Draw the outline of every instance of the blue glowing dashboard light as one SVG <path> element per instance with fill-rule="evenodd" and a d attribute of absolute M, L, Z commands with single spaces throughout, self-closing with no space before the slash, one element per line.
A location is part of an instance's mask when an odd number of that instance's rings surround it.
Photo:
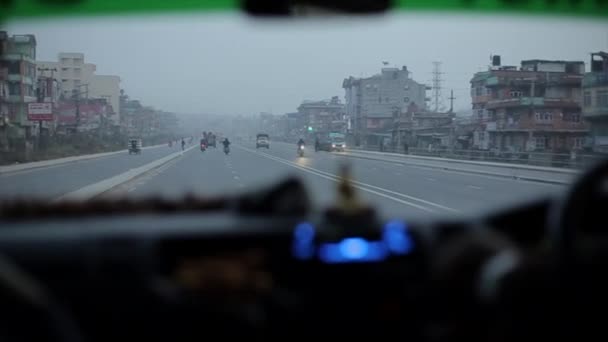
<path fill-rule="evenodd" d="M 319 257 L 323 262 L 328 263 L 368 262 L 385 260 L 389 253 L 384 243 L 380 241 L 368 241 L 362 238 L 346 238 L 339 242 L 335 243 L 329 243 L 321 244 L 319 250 Z"/>
<path fill-rule="evenodd" d="M 410 235 L 407 230 L 406 224 L 403 221 L 393 220 L 386 223 L 383 229 L 382 238 L 390 252 L 397 254 L 407 254 L 413 250 L 414 244 L 412 239 Z"/>
<path fill-rule="evenodd" d="M 322 262 L 329 263 L 370 262 L 380 261 L 385 259 L 392 254 L 404 255 L 410 253 L 414 247 L 414 243 L 407 230 L 406 224 L 401 221 L 394 220 L 386 223 L 383 228 L 382 235 L 382 239 L 378 241 L 372 241 L 359 237 L 349 237 L 335 243 L 323 243 L 318 246 L 318 257 Z M 316 248 L 314 241 L 315 233 L 315 228 L 311 223 L 305 222 L 297 225 L 293 233 L 292 253 L 294 257 L 303 260 L 313 259 Z"/>
<path fill-rule="evenodd" d="M 314 243 L 315 229 L 312 224 L 307 222 L 299 223 L 294 230 L 293 235 L 292 252 L 293 256 L 299 259 L 304 260 L 312 258 L 314 256 L 315 248 Z"/>

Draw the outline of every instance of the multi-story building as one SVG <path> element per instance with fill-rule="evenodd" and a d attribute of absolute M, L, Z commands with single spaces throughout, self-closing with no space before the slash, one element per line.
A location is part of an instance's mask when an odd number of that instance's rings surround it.
<path fill-rule="evenodd" d="M 93 75 L 89 84 L 89 93 L 91 97 L 105 99 L 112 109 L 109 112 L 109 118 L 112 123 L 117 126 L 120 124 L 120 77 L 112 75 Z"/>
<path fill-rule="evenodd" d="M 95 75 L 97 65 L 85 62 L 85 57 L 83 53 L 74 53 L 62 52 L 58 54 L 58 61 L 41 61 L 37 62 L 38 68 L 43 69 L 53 69 L 57 71 L 57 77 L 61 84 L 61 92 L 64 99 L 69 99 L 75 96 L 90 98 L 101 98 L 106 99 L 107 103 L 111 106 L 110 117 L 111 122 L 115 125 L 119 125 L 120 121 L 120 77 L 111 75 Z"/>
<path fill-rule="evenodd" d="M 26 146 L 25 140 L 29 138 L 37 132 L 31 128 L 37 123 L 29 121 L 27 117 L 28 103 L 36 101 L 35 83 L 36 81 L 36 40 L 34 35 L 16 35 L 10 36 L 5 32 L 0 32 L 0 46 L 2 44 L 3 52 L 0 56 L 0 69 L 3 69 L 6 76 L 4 84 L 8 87 L 8 92 L 4 91 L 4 95 L 0 101 L 0 105 L 6 113 L 4 117 L 4 132 L 7 139 L 14 142 L 14 149 L 19 149 Z"/>
<path fill-rule="evenodd" d="M 297 109 L 300 114 L 300 117 L 304 120 L 307 131 L 312 135 L 333 132 L 340 132 L 345 133 L 346 124 L 345 117 L 345 108 L 337 95 L 328 100 L 314 101 L 303 101 Z"/>
<path fill-rule="evenodd" d="M 426 109 L 426 91 L 428 87 L 411 79 L 407 67 L 403 66 L 402 69 L 394 68 L 381 68 L 381 73 L 367 78 L 358 78 L 350 77 L 344 80 L 342 86 L 345 90 L 346 106 L 346 115 L 355 138 L 355 144 L 378 145 L 382 136 L 392 131 L 394 119 L 407 110 L 410 105 L 415 105 L 422 110 Z"/>
<path fill-rule="evenodd" d="M 585 67 L 582 61 L 523 60 L 520 67 L 493 65 L 488 71 L 476 73 L 471 81 L 472 108 L 480 126 L 474 139 L 474 147 L 482 149 L 493 149 L 512 152 L 533 151 L 567 152 L 584 147 L 589 128 L 581 115 L 581 84 Z"/>
<path fill-rule="evenodd" d="M 608 53 L 604 52 L 591 53 L 591 71 L 584 75 L 582 86 L 583 94 L 583 118 L 590 123 L 592 149 L 596 152 L 608 153 Z"/>
<path fill-rule="evenodd" d="M 8 67 L 0 62 L 0 153 L 9 151 L 8 140 L 8 123 L 9 117 L 8 104 L 7 102 L 9 94 L 8 79 Z M 0 31 L 0 56 L 6 53 L 8 46 L 8 34 L 4 31 Z"/>

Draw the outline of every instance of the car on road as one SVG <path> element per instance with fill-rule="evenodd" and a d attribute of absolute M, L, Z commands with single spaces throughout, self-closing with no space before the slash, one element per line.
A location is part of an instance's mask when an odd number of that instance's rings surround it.
<path fill-rule="evenodd" d="M 269 149 L 270 146 L 269 141 L 269 135 L 267 134 L 261 133 L 256 135 L 256 149 L 262 147 Z"/>
<path fill-rule="evenodd" d="M 338 138 L 334 138 L 329 142 L 331 143 L 330 147 L 330 151 L 333 151 L 344 152 L 346 145 L 344 139 Z"/>

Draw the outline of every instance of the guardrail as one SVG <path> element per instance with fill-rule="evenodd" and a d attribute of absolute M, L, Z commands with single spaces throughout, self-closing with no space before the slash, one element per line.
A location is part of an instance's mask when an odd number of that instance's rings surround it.
<path fill-rule="evenodd" d="M 526 165 L 509 164 L 493 162 L 460 160 L 425 156 L 406 155 L 387 152 L 380 152 L 361 150 L 354 150 L 350 149 L 345 153 L 339 153 L 343 156 L 350 157 L 382 161 L 403 164 L 410 166 L 438 169 L 444 171 L 452 171 L 466 173 L 537 182 L 563 185 L 571 183 L 579 174 L 579 170 L 560 168 Z"/>
<path fill-rule="evenodd" d="M 479 150 L 459 150 L 414 148 L 408 148 L 407 151 L 402 147 L 395 148 L 389 147 L 382 149 L 378 147 L 351 147 L 350 149 L 354 150 L 395 153 L 405 155 L 424 156 L 442 158 L 451 160 L 476 161 L 494 162 L 507 164 L 539 166 L 558 168 L 579 169 L 584 169 L 608 157 L 603 155 L 574 153 L 576 154 L 565 154 L 534 152 L 499 152 Z"/>

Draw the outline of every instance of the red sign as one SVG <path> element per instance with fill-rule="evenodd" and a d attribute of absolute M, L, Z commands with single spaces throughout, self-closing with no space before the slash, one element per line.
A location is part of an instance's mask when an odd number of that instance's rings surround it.
<path fill-rule="evenodd" d="M 28 115 L 28 120 L 33 121 L 53 121 L 53 107 L 52 103 L 28 103 L 28 110 L 27 117 Z"/>

